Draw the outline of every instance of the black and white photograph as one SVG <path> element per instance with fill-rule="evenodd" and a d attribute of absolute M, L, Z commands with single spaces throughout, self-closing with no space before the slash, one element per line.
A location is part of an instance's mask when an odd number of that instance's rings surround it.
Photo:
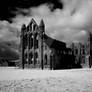
<path fill-rule="evenodd" d="M 92 92 L 92 0 L 1 0 L 0 3 L 0 92 Z"/>

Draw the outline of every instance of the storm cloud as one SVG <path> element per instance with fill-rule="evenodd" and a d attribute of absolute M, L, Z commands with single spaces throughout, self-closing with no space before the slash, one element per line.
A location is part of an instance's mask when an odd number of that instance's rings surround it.
<path fill-rule="evenodd" d="M 88 33 L 86 32 L 90 31 L 91 33 L 92 25 L 91 27 L 92 23 L 92 11 L 91 13 L 92 7 L 92 2 L 91 0 L 61 0 L 60 2 L 62 1 L 63 3 L 63 7 L 64 5 L 63 9 L 60 9 L 58 8 L 53 11 L 52 10 L 54 6 L 53 4 L 48 4 L 46 3 L 36 7 L 32 7 L 27 9 L 18 9 L 18 11 L 16 13 L 16 17 L 15 17 L 11 20 L 13 21 L 12 26 L 16 26 L 16 28 L 20 29 L 22 24 L 25 23 L 26 25 L 30 22 L 31 18 L 34 18 L 37 22 L 39 25 L 40 20 L 43 19 L 45 23 L 46 29 L 46 34 L 47 34 L 51 37 L 61 41 L 63 40 L 67 42 L 68 41 L 74 41 L 72 40 L 78 41 L 82 41 L 86 39 L 87 39 L 88 35 Z M 24 12 L 25 14 L 25 15 L 23 14 Z"/>
<path fill-rule="evenodd" d="M 17 8 L 17 11 L 15 12 L 16 16 L 12 18 L 12 23 L 8 23 L 7 21 L 0 22 L 0 39 L 7 40 L 15 40 L 15 42 L 19 42 L 19 35 L 17 37 L 16 34 L 19 34 L 21 28 L 21 25 L 25 23 L 26 25 L 30 22 L 33 17 L 39 25 L 40 20 L 43 19 L 45 23 L 46 33 L 48 35 L 51 37 L 61 41 L 66 41 L 64 42 L 71 41 L 86 41 L 88 37 L 88 33 L 86 32 L 91 32 L 92 28 L 92 11 L 91 13 L 92 7 L 92 1 L 90 0 L 62 0 L 58 2 L 61 2 L 63 5 L 63 9 L 57 8 L 53 10 L 54 4 L 50 3 L 48 3 L 42 4 L 38 6 L 34 6 L 26 9 L 27 8 Z"/>

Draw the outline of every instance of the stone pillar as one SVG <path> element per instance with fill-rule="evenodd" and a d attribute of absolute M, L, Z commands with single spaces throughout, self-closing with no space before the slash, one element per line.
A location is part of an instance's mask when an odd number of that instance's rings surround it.
<path fill-rule="evenodd" d="M 92 33 L 89 32 L 89 36 L 90 40 L 89 38 L 90 42 L 90 51 L 89 62 L 89 66 L 91 69 L 92 65 Z"/>
<path fill-rule="evenodd" d="M 26 29 L 26 27 L 24 23 L 21 28 L 21 55 L 22 67 L 24 69 L 25 60 L 24 59 L 25 55 L 24 54 L 24 32 Z"/>
<path fill-rule="evenodd" d="M 44 65 L 43 58 L 43 37 L 45 30 L 45 26 L 43 20 L 41 20 L 39 27 L 40 32 L 41 44 L 41 65 L 42 71 L 44 69 Z"/>

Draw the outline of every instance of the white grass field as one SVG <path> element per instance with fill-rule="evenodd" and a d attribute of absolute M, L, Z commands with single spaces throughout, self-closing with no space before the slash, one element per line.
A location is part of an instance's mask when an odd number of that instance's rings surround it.
<path fill-rule="evenodd" d="M 62 70 L 41 70 L 33 69 L 35 70 L 31 69 L 23 69 L 25 70 L 14 68 L 15 67 L 9 68 L 10 67 L 4 68 L 6 67 L 0 67 L 0 92 L 92 92 L 92 69 L 86 68 L 82 69 L 78 69 Z"/>

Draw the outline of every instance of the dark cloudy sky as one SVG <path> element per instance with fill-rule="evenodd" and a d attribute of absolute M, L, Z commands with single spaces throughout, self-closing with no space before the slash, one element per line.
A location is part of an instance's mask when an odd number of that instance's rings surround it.
<path fill-rule="evenodd" d="M 40 20 L 43 19 L 45 23 L 46 29 L 46 34 L 47 34 L 52 37 L 58 40 L 63 41 L 86 41 L 87 37 L 88 37 L 88 33 L 87 32 L 92 30 L 92 11 L 91 13 L 92 7 L 92 0 L 2 0 L 0 4 L 0 41 L 14 41 L 18 43 L 19 43 L 19 34 L 21 27 L 21 26 L 24 22 L 26 25 L 30 22 L 31 18 L 35 18 L 35 19 L 39 25 Z"/>
<path fill-rule="evenodd" d="M 52 12 L 54 9 L 60 8 L 61 10 L 63 8 L 63 4 L 58 1 L 60 0 L 1 0 L 0 7 L 0 11 L 1 11 L 0 15 L 0 19 L 3 20 L 9 20 L 7 21 L 11 22 L 11 18 L 14 17 L 15 17 L 15 12 L 16 12 L 18 8 L 23 9 L 27 9 L 32 7 L 36 7 L 40 5 L 45 3 L 49 4 L 53 4 Z M 26 15 L 26 13 L 20 12 L 24 15 Z"/>

